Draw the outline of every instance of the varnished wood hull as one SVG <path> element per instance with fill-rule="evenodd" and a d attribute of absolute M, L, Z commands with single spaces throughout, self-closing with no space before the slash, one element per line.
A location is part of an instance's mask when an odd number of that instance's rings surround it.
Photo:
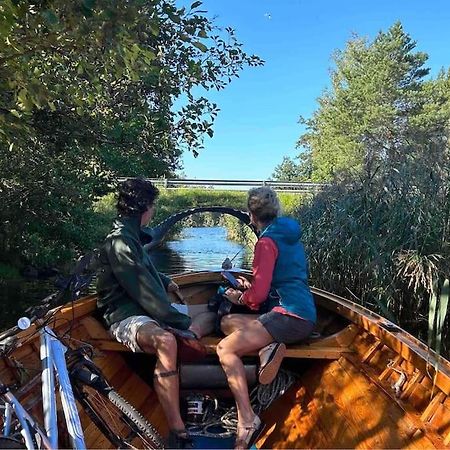
<path fill-rule="evenodd" d="M 314 294 L 319 310 L 318 330 L 324 335 L 303 345 L 289 346 L 286 363 L 298 373 L 298 379 L 290 389 L 264 412 L 263 417 L 267 427 L 256 446 L 267 448 L 450 448 L 450 363 L 441 358 L 436 372 L 436 356 L 409 334 L 377 315 L 356 304 L 315 288 Z M 63 307 L 58 313 L 57 327 L 62 331 L 70 328 L 72 337 L 91 343 L 96 350 L 94 360 L 114 387 L 165 435 L 168 428 L 162 411 L 151 385 L 151 355 L 139 355 L 131 368 L 127 349 L 111 339 L 95 316 L 95 296 L 90 296 L 77 301 L 74 306 Z M 31 406 L 35 415 L 40 416 L 40 388 L 35 369 L 39 369 L 38 340 L 34 339 L 14 352 L 12 361 L 2 360 L 0 375 L 5 382 L 15 381 L 22 384 L 20 395 L 24 402 Z M 181 287 L 192 315 L 205 309 L 208 298 L 215 292 L 220 281 L 220 272 L 200 272 L 177 275 L 174 279 Z M 110 444 L 84 414 L 82 418 L 88 448 L 109 448 Z M 203 339 L 209 350 L 213 355 L 219 338 L 210 336 Z M 22 337 L 31 336 L 33 329 L 22 333 Z M 136 364 L 141 365 L 138 376 L 135 371 Z M 26 369 L 17 369 L 20 364 Z"/>

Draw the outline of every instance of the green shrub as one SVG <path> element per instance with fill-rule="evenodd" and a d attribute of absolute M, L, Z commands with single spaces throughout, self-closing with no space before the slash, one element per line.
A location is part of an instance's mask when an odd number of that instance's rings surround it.
<path fill-rule="evenodd" d="M 417 171 L 414 177 L 405 166 L 368 180 L 335 186 L 316 196 L 311 203 L 299 209 L 297 215 L 304 228 L 303 240 L 309 257 L 312 285 L 345 296 L 393 320 L 424 341 L 428 333 L 427 320 L 429 303 L 435 284 L 440 284 L 449 276 L 450 258 L 450 246 L 448 228 L 450 221 L 450 209 L 448 201 L 450 178 L 442 177 L 439 183 L 430 183 L 427 178 L 430 171 Z M 449 354 L 449 328 L 448 319 L 443 331 L 444 353 Z"/>
<path fill-rule="evenodd" d="M 2 263 L 0 263 L 0 280 L 5 280 L 16 279 L 20 278 L 20 275 L 18 269 L 9 265 Z"/>

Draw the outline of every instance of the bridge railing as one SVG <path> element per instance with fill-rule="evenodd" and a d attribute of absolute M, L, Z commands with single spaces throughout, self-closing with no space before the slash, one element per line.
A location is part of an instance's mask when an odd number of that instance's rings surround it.
<path fill-rule="evenodd" d="M 265 180 L 230 180 L 208 179 L 178 179 L 156 178 L 146 178 L 156 185 L 169 189 L 177 189 L 189 187 L 193 187 L 216 188 L 224 190 L 247 190 L 252 187 L 269 186 L 278 191 L 301 193 L 307 193 L 314 194 L 324 189 L 329 184 L 323 183 L 301 182 L 292 182 Z M 120 177 L 119 181 L 125 179 Z"/>

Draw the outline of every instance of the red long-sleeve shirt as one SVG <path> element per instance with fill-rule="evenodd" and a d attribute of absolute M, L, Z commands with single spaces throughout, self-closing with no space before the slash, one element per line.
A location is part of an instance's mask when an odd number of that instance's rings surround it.
<path fill-rule="evenodd" d="M 272 280 L 275 265 L 278 255 L 278 249 L 274 241 L 268 237 L 263 237 L 257 241 L 254 252 L 254 256 L 252 265 L 253 279 L 250 288 L 243 293 L 242 300 L 248 307 L 254 310 L 258 310 L 260 305 L 268 298 Z M 276 306 L 273 311 L 298 317 L 298 316 L 287 311 L 282 306 Z"/>

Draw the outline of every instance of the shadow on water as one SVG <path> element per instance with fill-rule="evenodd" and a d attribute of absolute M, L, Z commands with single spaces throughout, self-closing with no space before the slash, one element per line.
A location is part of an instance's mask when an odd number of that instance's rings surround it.
<path fill-rule="evenodd" d="M 158 270 L 168 275 L 187 271 L 204 270 L 218 270 L 226 257 L 232 258 L 236 255 L 233 261 L 233 268 L 251 269 L 252 251 L 249 247 L 227 240 L 227 232 L 225 228 L 219 227 L 198 227 L 196 228 L 186 228 L 182 231 L 177 240 L 169 241 L 163 246 L 151 251 L 151 257 Z M 37 303 L 55 290 L 52 280 L 0 280 L 0 301 L 2 312 L 0 316 L 0 331 L 16 324 L 18 318 L 23 316 L 26 308 Z"/>

